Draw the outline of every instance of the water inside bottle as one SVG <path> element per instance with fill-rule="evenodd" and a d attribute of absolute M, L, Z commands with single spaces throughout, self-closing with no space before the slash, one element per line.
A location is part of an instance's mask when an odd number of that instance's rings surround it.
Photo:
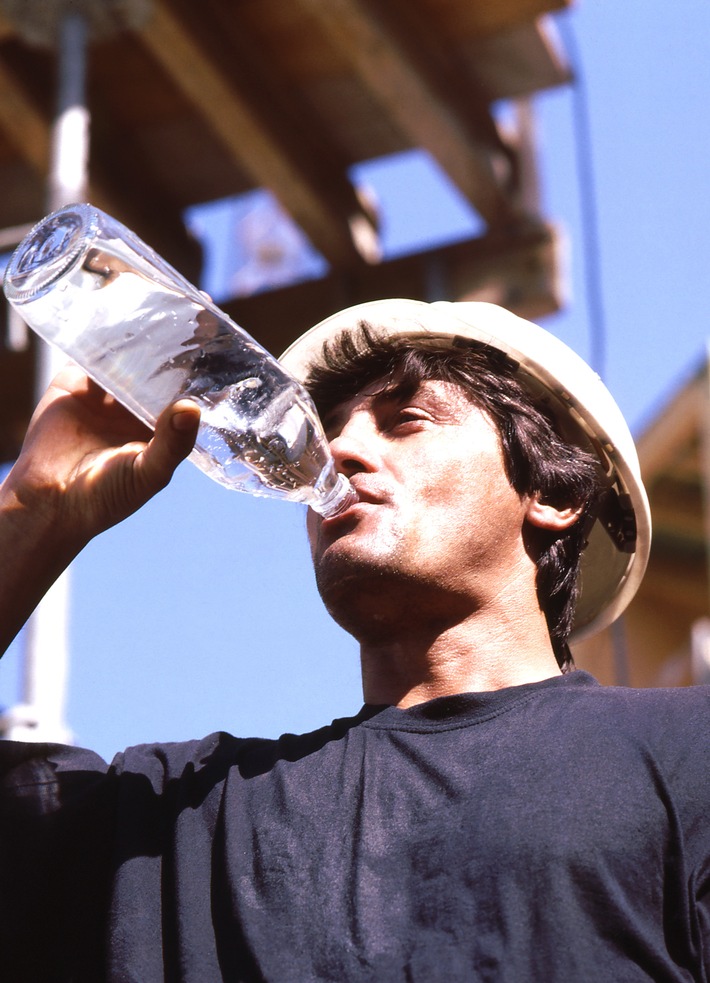
<path fill-rule="evenodd" d="M 258 495 L 282 496 L 313 505 L 332 498 L 345 480 L 337 475 L 314 407 L 306 392 L 272 357 L 197 293 L 189 297 L 143 274 L 113 252 L 91 248 L 84 259 L 49 294 L 23 305 L 23 316 L 46 339 L 68 353 L 102 386 L 152 428 L 162 409 L 180 396 L 192 398 L 201 406 L 202 420 L 192 460 L 213 479 L 228 487 Z"/>

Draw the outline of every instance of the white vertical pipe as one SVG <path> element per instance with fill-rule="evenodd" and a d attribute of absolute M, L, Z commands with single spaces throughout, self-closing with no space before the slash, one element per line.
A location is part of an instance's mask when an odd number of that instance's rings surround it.
<path fill-rule="evenodd" d="M 25 637 L 23 695 L 23 704 L 8 715 L 7 738 L 28 741 L 68 741 L 71 736 L 65 722 L 65 711 L 69 658 L 68 635 L 69 590 L 70 578 L 68 570 L 50 589 L 28 622 Z M 86 105 L 86 73 L 88 26 L 82 14 L 69 13 L 61 21 L 58 43 L 59 86 L 56 117 L 52 130 L 51 157 L 48 197 L 48 211 L 85 199 L 89 145 L 89 115 Z M 37 368 L 36 372 L 37 398 L 41 395 L 65 359 L 49 346 L 38 342 Z"/>
<path fill-rule="evenodd" d="M 83 200 L 86 190 L 89 146 L 89 115 L 86 103 L 86 70 L 88 35 L 88 25 L 84 15 L 69 12 L 61 21 L 59 41 L 59 86 L 56 118 L 52 130 L 52 139 L 48 205 L 51 211 L 73 202 Z"/>

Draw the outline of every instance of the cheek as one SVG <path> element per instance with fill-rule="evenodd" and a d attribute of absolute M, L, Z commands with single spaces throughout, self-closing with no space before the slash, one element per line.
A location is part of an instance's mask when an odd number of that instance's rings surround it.
<path fill-rule="evenodd" d="M 467 458 L 461 453 L 462 449 L 459 442 L 456 453 L 444 453 L 411 461 L 411 474 L 417 476 L 411 502 L 413 507 L 423 507 L 432 523 L 437 517 L 450 525 L 452 530 L 457 525 L 467 527 L 482 522 L 495 526 L 511 522 L 516 526 L 522 505 L 519 497 L 508 481 L 502 459 L 496 446 L 485 446 Z"/>

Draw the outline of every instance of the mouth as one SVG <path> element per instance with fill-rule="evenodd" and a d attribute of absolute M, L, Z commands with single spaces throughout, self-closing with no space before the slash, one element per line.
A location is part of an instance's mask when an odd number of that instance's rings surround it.
<path fill-rule="evenodd" d="M 329 517 L 322 517 L 320 520 L 320 527 L 322 531 L 338 528 L 349 522 L 352 523 L 353 519 L 357 517 L 358 511 L 362 511 L 361 506 L 368 504 L 358 497 L 349 504 L 341 511 Z"/>
<path fill-rule="evenodd" d="M 321 519 L 320 524 L 321 531 L 335 529 L 367 513 L 371 507 L 386 504 L 387 497 L 383 489 L 368 488 L 363 482 L 357 480 L 357 475 L 350 481 L 357 497 L 341 511 L 330 517 Z"/>

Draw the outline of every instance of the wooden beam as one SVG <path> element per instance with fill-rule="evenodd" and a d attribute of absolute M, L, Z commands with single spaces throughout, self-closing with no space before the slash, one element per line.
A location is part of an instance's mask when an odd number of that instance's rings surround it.
<path fill-rule="evenodd" d="M 203 263 L 202 247 L 188 231 L 183 220 L 181 209 L 160 183 L 160 176 L 155 173 L 140 152 L 140 145 L 102 103 L 98 93 L 93 97 L 91 170 L 92 188 L 101 189 L 95 202 L 129 227 L 192 282 L 199 284 Z M 102 203 L 100 199 L 110 199 L 111 208 Z"/>
<path fill-rule="evenodd" d="M 222 48 L 218 34 L 207 39 L 200 15 L 176 1 L 154 0 L 152 17 L 139 32 L 142 41 L 176 86 L 204 118 L 228 149 L 239 166 L 249 174 L 257 186 L 268 186 L 316 247 L 335 267 L 348 267 L 364 259 L 371 262 L 379 261 L 380 247 L 372 218 L 343 174 L 325 175 L 318 165 L 317 154 L 307 160 L 297 140 L 290 137 L 291 121 L 278 116 L 265 100 L 260 101 L 253 81 L 248 92 L 233 83 L 239 69 L 233 51 Z"/>
<path fill-rule="evenodd" d="M 703 615 L 707 610 L 708 587 L 704 562 L 696 563 L 691 570 L 687 563 L 682 564 L 660 563 L 649 565 L 639 591 L 639 601 L 652 603 L 656 612 L 663 612 L 664 608 L 672 610 L 677 614 L 686 611 L 695 617 Z"/>
<path fill-rule="evenodd" d="M 50 133 L 47 121 L 34 105 L 12 72 L 0 61 L 0 128 L 18 153 L 30 166 L 34 171 L 44 177 L 48 173 L 50 154 Z"/>
<path fill-rule="evenodd" d="M 455 2 L 441 5 L 440 16 L 442 25 L 446 27 L 449 36 L 459 36 L 463 32 L 472 37 L 483 38 L 513 30 L 522 25 L 532 23 L 545 15 L 572 5 L 573 0 L 496 0 L 492 2 L 475 2 L 464 0 L 464 2 Z"/>
<path fill-rule="evenodd" d="M 345 275 L 334 272 L 325 277 L 249 297 L 237 298 L 220 306 L 272 353 L 278 355 L 300 334 L 328 315 L 354 304 L 389 297 L 408 297 L 415 299 L 481 300 L 499 302 L 523 317 L 536 318 L 558 311 L 560 303 L 557 280 L 556 237 L 554 228 L 548 227 L 525 235 L 514 241 L 488 237 L 461 242 L 388 261 L 375 266 L 364 266 Z"/>
<path fill-rule="evenodd" d="M 704 516 L 701 497 L 699 492 L 694 508 L 688 508 L 687 503 L 683 504 L 679 502 L 659 501 L 654 497 L 651 504 L 654 540 L 659 542 L 676 541 L 696 544 L 700 550 L 705 548 L 705 531 Z"/>
<path fill-rule="evenodd" d="M 333 42 L 339 46 L 363 81 L 414 146 L 426 148 L 491 228 L 497 228 L 522 219 L 511 197 L 511 160 L 497 132 L 483 100 L 476 106 L 464 107 L 444 56 L 437 58 L 435 40 L 415 18 L 410 6 L 375 4 L 367 0 L 297 0 L 318 20 Z"/>
<path fill-rule="evenodd" d="M 16 35 L 16 30 L 13 24 L 7 18 L 5 15 L 0 14 L 0 41 L 3 41 Z"/>
<path fill-rule="evenodd" d="M 188 234 L 176 206 L 168 200 L 156 182 L 151 182 L 149 170 L 133 159 L 129 140 L 117 130 L 115 122 L 107 121 L 105 112 L 93 113 L 89 198 L 96 205 L 130 226 L 190 278 L 199 278 L 202 263 L 200 247 Z M 0 61 L 0 127 L 19 155 L 37 176 L 39 181 L 46 183 L 50 165 L 51 130 L 49 122 L 29 98 L 22 80 Z M 40 219 L 41 214 L 26 216 L 31 223 Z M 111 177 L 120 172 L 120 180 Z"/>
<path fill-rule="evenodd" d="M 41 180 L 46 181 L 49 173 L 51 148 L 51 130 L 50 123 L 42 112 L 38 110 L 26 90 L 21 80 L 0 60 L 0 128 L 22 160 L 32 169 Z M 105 195 L 100 187 L 93 187 L 92 195 L 97 205 L 112 212 L 112 204 L 110 196 Z M 39 221 L 40 215 L 27 217 Z"/>
<path fill-rule="evenodd" d="M 702 370 L 696 374 L 695 378 L 682 387 L 679 391 L 636 441 L 644 481 L 650 484 L 673 464 L 698 435 L 705 395 L 706 372 L 704 364 Z"/>
<path fill-rule="evenodd" d="M 0 349 L 0 464 L 14 460 L 18 455 L 34 406 L 34 390 L 35 364 L 34 343 L 31 336 L 30 345 L 26 350 L 17 352 Z M 7 308 L 5 304 L 5 309 L 0 312 L 0 336 L 4 331 Z"/>

